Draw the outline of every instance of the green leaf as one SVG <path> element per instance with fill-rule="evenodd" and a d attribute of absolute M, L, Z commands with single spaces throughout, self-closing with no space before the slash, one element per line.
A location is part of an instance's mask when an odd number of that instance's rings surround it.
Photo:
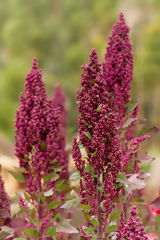
<path fill-rule="evenodd" d="M 109 232 L 117 229 L 117 225 L 115 224 L 111 225 L 106 227 L 106 231 Z"/>
<path fill-rule="evenodd" d="M 117 178 L 117 182 L 124 183 L 128 183 L 128 182 L 127 178 L 126 178 L 124 173 L 118 173 Z"/>
<path fill-rule="evenodd" d="M 134 110 L 138 103 L 134 101 L 130 101 L 127 105 L 128 112 L 132 112 Z"/>
<path fill-rule="evenodd" d="M 17 194 L 13 197 L 8 200 L 15 202 L 18 202 L 18 194 L 16 193 Z"/>
<path fill-rule="evenodd" d="M 53 188 L 49 189 L 48 191 L 44 192 L 44 196 L 48 197 L 53 195 L 54 191 L 53 193 Z"/>
<path fill-rule="evenodd" d="M 51 180 L 54 181 L 56 181 L 59 177 L 60 176 L 56 173 L 53 173 L 52 177 L 51 175 Z"/>
<path fill-rule="evenodd" d="M 103 186 L 99 186 L 99 187 L 96 188 L 101 192 L 103 192 Z"/>
<path fill-rule="evenodd" d="M 86 211 L 90 211 L 91 210 L 91 206 L 90 205 L 82 204 L 80 205 L 83 210 Z"/>
<path fill-rule="evenodd" d="M 88 128 L 91 128 L 92 126 L 88 124 L 84 119 L 83 122 Z"/>
<path fill-rule="evenodd" d="M 92 219 L 90 219 L 90 223 L 95 227 L 99 226 L 99 224 L 98 220 Z"/>
<path fill-rule="evenodd" d="M 60 201 L 56 201 L 58 202 L 54 202 L 52 206 L 52 209 L 56 209 L 62 202 Z"/>
<path fill-rule="evenodd" d="M 24 193 L 25 200 L 30 201 L 30 199 L 29 195 L 25 192 Z"/>
<path fill-rule="evenodd" d="M 101 103 L 96 110 L 98 112 L 100 112 L 102 105 Z"/>
<path fill-rule="evenodd" d="M 78 172 L 74 172 L 70 177 L 69 180 L 72 181 L 79 181 L 81 178 L 79 173 Z"/>
<path fill-rule="evenodd" d="M 7 171 L 19 182 L 24 182 L 24 176 L 23 175 L 10 170 L 11 171 Z"/>
<path fill-rule="evenodd" d="M 29 229 L 24 229 L 25 234 L 29 237 L 32 238 L 34 236 L 34 232 L 33 228 L 27 228 Z"/>
<path fill-rule="evenodd" d="M 49 227 L 47 231 L 47 234 L 51 237 L 57 236 L 56 235 L 56 228 Z"/>
<path fill-rule="evenodd" d="M 124 185 L 121 183 L 117 184 L 114 184 L 114 186 L 116 190 Z"/>
<path fill-rule="evenodd" d="M 61 166 L 57 164 L 57 165 L 54 166 L 55 173 L 56 172 L 60 172 L 61 170 Z"/>
<path fill-rule="evenodd" d="M 44 139 L 41 143 L 41 147 L 40 145 L 42 151 L 45 151 L 46 149 L 46 145 Z"/>
<path fill-rule="evenodd" d="M 52 160 L 51 159 L 50 164 L 53 164 L 57 161 L 56 158 Z"/>
<path fill-rule="evenodd" d="M 89 132 L 85 132 L 85 134 L 84 132 L 85 136 L 89 138 L 90 140 L 91 138 L 91 136 Z"/>
<path fill-rule="evenodd" d="M 43 177 L 43 178 L 45 182 L 49 180 L 51 176 L 50 172 L 49 174 Z"/>
<path fill-rule="evenodd" d="M 61 181 L 57 183 L 59 184 L 56 185 L 56 191 L 64 191 L 69 189 L 69 186 L 66 184 L 61 183 Z"/>
<path fill-rule="evenodd" d="M 61 208 L 68 209 L 77 207 L 77 206 L 80 202 L 81 201 L 81 197 L 77 197 L 71 200 L 66 201 L 61 207 Z"/>
<path fill-rule="evenodd" d="M 127 128 L 130 124 L 136 120 L 138 119 L 136 118 L 129 118 L 123 125 L 122 127 L 125 128 Z"/>
<path fill-rule="evenodd" d="M 35 208 L 33 208 L 30 215 L 33 220 L 35 217 L 35 212 L 36 214 Z"/>
<path fill-rule="evenodd" d="M 82 143 L 81 143 L 79 140 L 78 145 L 80 149 L 84 148 Z"/>
<path fill-rule="evenodd" d="M 90 227 L 83 229 L 85 233 L 87 233 L 88 235 L 92 234 L 90 235 L 94 234 L 94 230 L 92 226 L 88 226 Z"/>
<path fill-rule="evenodd" d="M 115 212 L 110 214 L 110 221 L 114 221 L 118 219 L 119 219 L 119 218 L 121 214 L 121 210 L 119 210 Z"/>
<path fill-rule="evenodd" d="M 16 167 L 14 168 L 23 173 L 27 173 L 27 170 L 25 168 L 21 167 Z"/>

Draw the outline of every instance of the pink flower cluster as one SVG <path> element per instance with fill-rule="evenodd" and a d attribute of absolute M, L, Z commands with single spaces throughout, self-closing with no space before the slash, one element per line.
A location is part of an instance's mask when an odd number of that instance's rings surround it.
<path fill-rule="evenodd" d="M 2 180 L 1 173 L 1 165 L 0 168 L 0 219 L 2 222 L 2 224 L 6 224 L 5 223 L 10 217 L 10 205 L 8 196 L 6 192 L 5 193 L 3 178 Z"/>
<path fill-rule="evenodd" d="M 131 83 L 133 76 L 133 59 L 132 46 L 129 41 L 129 28 L 126 24 L 123 14 L 121 12 L 119 20 L 113 27 L 111 36 L 109 38 L 107 49 L 105 57 L 105 61 L 103 64 L 103 75 L 106 82 L 106 86 L 109 96 L 111 105 L 117 113 L 120 121 L 123 118 L 127 110 L 126 105 L 130 100 L 130 96 L 129 91 L 131 87 Z"/>
<path fill-rule="evenodd" d="M 90 59 L 87 65 L 82 67 L 84 71 L 81 80 L 82 89 L 78 91 L 77 99 L 79 100 L 79 143 L 81 143 L 86 152 L 87 156 L 86 162 L 82 157 L 76 138 L 73 141 L 73 153 L 72 155 L 77 169 L 82 177 L 80 185 L 81 189 L 82 202 L 86 204 L 91 204 L 94 213 L 96 211 L 98 203 L 94 202 L 98 198 L 97 192 L 97 188 L 100 184 L 100 175 L 104 183 L 104 190 L 100 197 L 100 202 L 105 201 L 104 205 L 106 209 L 106 214 L 108 215 L 112 209 L 112 203 L 118 192 L 114 186 L 116 182 L 118 172 L 121 171 L 122 155 L 120 140 L 116 126 L 117 126 L 117 121 L 115 115 L 108 105 L 108 98 L 101 72 L 100 67 L 95 49 L 93 49 L 90 55 Z M 87 165 L 94 169 L 94 176 L 91 175 L 91 171 L 87 170 Z M 108 192 L 108 187 L 107 180 L 108 182 L 107 173 L 108 175 L 111 189 Z"/>
<path fill-rule="evenodd" d="M 54 109 L 60 108 L 60 113 L 62 118 L 62 122 L 59 134 L 59 140 L 58 138 L 59 145 L 62 151 L 62 155 L 60 160 L 61 170 L 60 175 L 62 179 L 68 179 L 69 175 L 68 169 L 69 159 L 68 151 L 66 149 L 66 138 L 67 132 L 66 134 L 67 121 L 67 117 L 66 102 L 66 98 L 64 94 L 64 93 L 59 84 L 57 84 L 54 92 L 50 100 L 50 102 Z"/>
<path fill-rule="evenodd" d="M 117 240 L 122 240 L 126 239 L 131 240 L 148 240 L 148 236 L 147 238 L 146 233 L 143 226 L 142 225 L 142 221 L 141 223 L 139 216 L 138 218 L 137 213 L 136 206 L 131 207 L 130 216 L 126 224 L 122 213 L 121 217 L 118 232 L 116 239 Z"/>
<path fill-rule="evenodd" d="M 61 147 L 59 138 L 61 137 L 62 114 L 60 108 L 53 108 L 52 104 L 47 99 L 44 81 L 43 83 L 42 78 L 42 71 L 37 69 L 38 67 L 36 58 L 34 57 L 31 71 L 29 71 L 25 79 L 25 97 L 21 93 L 20 100 L 20 107 L 18 111 L 17 109 L 16 115 L 15 128 L 16 126 L 15 135 L 15 149 L 16 155 L 19 160 L 20 167 L 22 167 L 26 170 L 24 174 L 28 193 L 31 195 L 40 193 L 42 189 L 42 179 L 50 173 L 54 173 L 54 166 L 60 165 L 65 172 L 63 175 L 68 174 L 66 172 L 66 168 L 64 168 L 64 152 Z M 50 185 L 44 187 L 49 188 L 54 187 L 54 180 Z"/>

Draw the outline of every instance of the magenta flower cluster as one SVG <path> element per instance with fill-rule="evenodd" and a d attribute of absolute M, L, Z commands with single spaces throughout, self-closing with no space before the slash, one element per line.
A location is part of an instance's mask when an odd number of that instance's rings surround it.
<path fill-rule="evenodd" d="M 131 82 L 133 78 L 133 59 L 132 46 L 129 41 L 129 28 L 126 24 L 123 14 L 121 12 L 119 20 L 113 27 L 111 36 L 109 38 L 107 49 L 105 56 L 105 61 L 103 64 L 103 75 L 106 82 L 106 87 L 109 95 L 111 107 L 117 112 L 119 120 L 125 116 L 127 110 L 126 105 L 130 100 L 130 94 L 129 92 L 131 88 Z"/>
<path fill-rule="evenodd" d="M 25 79 L 25 97 L 21 93 L 20 100 L 20 107 L 18 111 L 17 109 L 16 115 L 15 128 L 16 126 L 15 135 L 15 149 L 16 155 L 19 160 L 20 166 L 26 170 L 24 174 L 27 188 L 30 195 L 37 193 L 40 193 L 43 187 L 42 184 L 42 179 L 49 174 L 54 172 L 54 167 L 58 165 L 62 168 L 61 173 L 63 176 L 63 178 L 68 177 L 67 162 L 64 166 L 65 159 L 68 159 L 63 155 L 67 153 L 62 148 L 62 143 L 63 139 L 61 139 L 62 134 L 61 130 L 63 114 L 62 109 L 54 107 L 51 103 L 47 98 L 44 82 L 42 80 L 42 71 L 37 69 L 38 67 L 36 58 L 34 57 L 31 71 L 29 71 Z M 54 180 L 48 187 L 54 187 Z M 63 141 L 63 147 L 65 148 L 64 143 Z"/>
<path fill-rule="evenodd" d="M 125 220 L 122 213 L 121 217 L 118 232 L 116 239 L 117 240 L 122 240 L 126 239 L 131 240 L 148 240 L 148 238 L 145 231 L 141 221 L 140 222 L 140 218 L 137 215 L 137 211 L 136 206 L 133 206 L 130 211 L 130 216 L 126 224 L 125 221 Z"/>
<path fill-rule="evenodd" d="M 66 134 L 67 121 L 67 117 L 66 102 L 66 98 L 63 91 L 60 86 L 61 85 L 57 84 L 54 92 L 51 97 L 50 102 L 54 109 L 58 109 L 59 107 L 62 120 L 61 129 L 60 127 L 59 133 L 59 137 L 58 142 L 62 153 L 60 161 L 61 169 L 60 175 L 62 179 L 68 179 L 69 175 L 68 169 L 69 159 L 69 155 L 67 150 L 66 149 L 66 138 L 67 132 Z"/>
<path fill-rule="evenodd" d="M 3 178 L 2 180 L 1 173 L 1 165 L 0 168 L 0 221 L 2 221 L 2 225 L 6 223 L 5 222 L 10 218 L 10 205 L 8 196 L 6 192 L 5 193 Z"/>
<path fill-rule="evenodd" d="M 112 209 L 112 203 L 117 195 L 117 191 L 114 186 L 116 182 L 118 172 L 121 171 L 121 165 L 123 160 L 121 146 L 117 128 L 117 120 L 115 115 L 108 103 L 109 101 L 106 89 L 105 88 L 105 83 L 102 77 L 100 66 L 95 49 L 93 49 L 90 55 L 90 59 L 87 65 L 82 67 L 84 71 L 81 81 L 82 89 L 78 91 L 78 95 L 77 98 L 79 102 L 79 143 L 83 145 L 87 155 L 86 162 L 82 157 L 77 141 L 74 137 L 73 142 L 73 151 L 72 155 L 76 166 L 82 178 L 80 181 L 81 194 L 82 198 L 82 203 L 91 205 L 93 210 L 91 213 L 95 213 L 99 203 L 103 201 L 106 209 L 105 213 L 108 216 Z M 97 193 L 97 188 L 100 184 L 100 176 L 104 182 L 103 193 Z M 94 169 L 92 177 L 91 171 L 87 170 L 87 165 Z M 95 202 L 95 199 L 100 202 Z"/>

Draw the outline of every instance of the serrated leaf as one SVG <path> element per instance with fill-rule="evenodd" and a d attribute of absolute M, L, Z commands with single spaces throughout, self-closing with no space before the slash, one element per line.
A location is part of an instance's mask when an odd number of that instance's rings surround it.
<path fill-rule="evenodd" d="M 81 197 L 77 197 L 71 200 L 66 201 L 66 202 L 60 207 L 65 209 L 76 208 L 77 207 L 81 200 Z"/>
<path fill-rule="evenodd" d="M 24 176 L 23 175 L 10 170 L 8 172 L 19 182 L 24 182 Z"/>
<path fill-rule="evenodd" d="M 71 234 L 74 233 L 79 233 L 77 229 L 70 224 L 71 219 L 70 221 L 70 219 L 66 219 L 61 222 L 62 223 L 57 224 L 56 228 L 56 232 L 62 232 Z"/>
<path fill-rule="evenodd" d="M 79 181 L 80 179 L 81 178 L 79 173 L 78 172 L 74 172 L 70 177 L 69 180 L 72 181 Z"/>

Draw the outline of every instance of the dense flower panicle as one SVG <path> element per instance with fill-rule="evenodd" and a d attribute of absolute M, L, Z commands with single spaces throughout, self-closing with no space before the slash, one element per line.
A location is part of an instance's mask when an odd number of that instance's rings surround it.
<path fill-rule="evenodd" d="M 62 157 L 60 160 L 61 170 L 60 174 L 62 179 L 68 179 L 69 173 L 68 171 L 69 157 L 68 151 L 66 149 L 66 133 L 67 117 L 66 102 L 66 98 L 59 84 L 57 84 L 54 92 L 52 96 L 51 97 L 50 101 L 53 108 L 59 108 L 60 110 L 62 122 L 61 127 L 59 134 L 59 140 L 58 140 L 60 147 L 62 151 Z"/>
<path fill-rule="evenodd" d="M 10 205 L 8 196 L 6 192 L 5 193 L 3 178 L 2 180 L 1 173 L 1 165 L 0 168 L 0 219 L 3 219 L 4 221 L 10 217 Z M 2 223 L 3 225 L 3 222 Z"/>
<path fill-rule="evenodd" d="M 53 166 L 59 163 L 62 158 L 62 151 L 57 140 L 59 136 L 59 133 L 61 125 L 61 118 L 60 109 L 53 109 L 50 103 L 47 99 L 44 82 L 42 80 L 42 71 L 37 69 L 37 63 L 36 58 L 34 58 L 32 68 L 28 73 L 25 79 L 25 98 L 21 93 L 20 100 L 20 107 L 16 113 L 15 128 L 16 126 L 15 135 L 15 151 L 16 155 L 19 159 L 20 167 L 24 167 L 28 173 L 23 174 L 25 175 L 26 185 L 30 194 L 41 191 L 41 185 L 42 177 L 52 172 L 53 172 Z"/>
<path fill-rule="evenodd" d="M 129 37 L 128 35 L 129 31 L 129 27 L 126 25 L 124 17 L 121 12 L 119 20 L 113 27 L 111 36 L 109 38 L 108 45 L 106 50 L 105 61 L 103 64 L 103 76 L 106 81 L 106 87 L 109 93 L 111 107 L 115 109 L 118 114 L 119 120 L 123 118 L 126 112 L 126 105 L 130 99 L 130 94 L 129 92 L 131 87 L 131 83 L 133 76 L 133 58 L 132 47 L 129 41 Z"/>
<path fill-rule="evenodd" d="M 83 176 L 85 167 L 85 162 L 86 161 L 82 160 L 82 157 L 81 152 L 78 145 L 77 140 L 76 138 L 73 138 L 72 154 L 72 156 L 75 162 L 75 165 L 77 169 L 80 173 L 81 176 Z"/>
<path fill-rule="evenodd" d="M 106 200 L 106 214 L 108 215 L 112 208 L 112 203 L 117 194 L 117 192 L 114 186 L 116 182 L 118 172 L 121 171 L 122 154 L 120 140 L 118 133 L 116 116 L 108 105 L 108 96 L 105 87 L 105 83 L 102 77 L 100 66 L 98 62 L 98 57 L 94 48 L 90 55 L 90 59 L 87 65 L 83 66 L 83 71 L 81 81 L 82 88 L 78 92 L 77 98 L 79 101 L 79 138 L 80 144 L 82 144 L 86 152 L 87 156 L 86 160 L 83 159 L 77 142 L 75 138 L 73 140 L 73 154 L 72 154 L 76 167 L 83 179 L 80 183 L 80 192 L 83 199 L 82 200 L 83 204 L 89 204 L 92 208 L 91 213 L 95 214 L 97 208 L 95 199 L 97 198 L 97 184 L 99 187 L 99 179 L 101 174 L 102 181 L 107 182 L 106 178 L 107 174 L 110 176 L 110 181 L 111 190 L 109 195 L 108 192 L 107 183 L 104 187 L 104 191 L 101 195 L 100 201 Z M 90 168 L 94 169 L 95 178 L 91 175 Z"/>
<path fill-rule="evenodd" d="M 90 59 L 87 65 L 81 67 L 85 71 L 80 75 L 82 75 L 81 82 L 82 89 L 77 91 L 77 98 L 79 101 L 79 117 L 78 115 L 79 122 L 78 120 L 79 128 L 79 139 L 83 146 L 87 148 L 90 152 L 94 151 L 90 148 L 91 144 L 91 138 L 87 137 L 87 133 L 91 135 L 92 137 L 95 126 L 95 124 L 98 122 L 100 114 L 100 110 L 103 104 L 105 104 L 107 100 L 107 94 L 105 90 L 105 86 L 100 72 L 100 65 L 98 62 L 98 57 L 96 52 L 94 48 L 90 55 Z"/>
<path fill-rule="evenodd" d="M 145 231 L 141 221 L 140 222 L 140 218 L 137 215 L 136 205 L 131 208 L 130 215 L 130 216 L 127 223 L 125 224 L 124 218 L 123 215 L 121 217 L 118 232 L 116 240 L 130 239 L 131 240 L 148 240 L 148 238 Z"/>

